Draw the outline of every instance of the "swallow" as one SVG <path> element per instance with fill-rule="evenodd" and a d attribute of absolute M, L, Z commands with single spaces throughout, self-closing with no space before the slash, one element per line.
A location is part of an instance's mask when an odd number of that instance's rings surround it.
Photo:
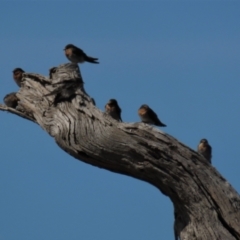
<path fill-rule="evenodd" d="M 157 115 L 148 105 L 145 104 L 141 106 L 138 110 L 138 114 L 140 117 L 142 122 L 155 125 L 157 126 L 166 127 L 166 125 L 162 123 L 159 119 Z"/>
<path fill-rule="evenodd" d="M 84 52 L 84 51 L 77 47 L 72 44 L 69 44 L 64 47 L 66 57 L 73 63 L 81 63 L 88 62 L 97 64 L 100 62 L 96 61 L 99 59 L 98 58 L 94 58 L 86 55 Z"/>
<path fill-rule="evenodd" d="M 118 121 L 122 122 L 121 115 L 121 109 L 118 104 L 118 102 L 114 99 L 110 99 L 106 105 L 105 106 L 105 112 L 111 116 L 113 118 Z"/>
<path fill-rule="evenodd" d="M 22 75 L 25 71 L 23 69 L 19 68 L 15 68 L 13 71 L 13 78 L 16 83 L 20 88 L 21 86 Z"/>
<path fill-rule="evenodd" d="M 3 100 L 4 100 L 5 105 L 11 108 L 16 108 L 18 104 L 19 99 L 17 97 L 15 92 L 11 93 L 10 93 L 5 96 Z"/>
<path fill-rule="evenodd" d="M 211 163 L 212 153 L 212 149 L 207 140 L 208 139 L 201 139 L 199 144 L 197 148 L 198 153 L 199 153 L 204 156 L 209 163 Z"/>

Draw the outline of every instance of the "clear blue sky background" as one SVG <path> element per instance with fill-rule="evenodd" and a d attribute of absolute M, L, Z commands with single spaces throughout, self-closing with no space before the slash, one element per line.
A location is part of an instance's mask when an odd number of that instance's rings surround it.
<path fill-rule="evenodd" d="M 162 121 L 168 125 L 165 131 L 195 150 L 200 138 L 207 138 L 213 148 L 213 165 L 240 193 L 240 156 L 239 152 L 240 84 L 240 1 L 71 1 L 67 2 L 55 1 L 30 2 L 20 1 L 0 1 L 0 54 L 0 79 L 1 83 L 0 94 L 1 100 L 7 93 L 19 90 L 12 78 L 12 69 L 19 66 L 26 71 L 48 75 L 48 68 L 68 62 L 63 53 L 64 46 L 69 43 L 75 44 L 84 50 L 89 55 L 100 59 L 100 65 L 84 64 L 80 66 L 87 91 L 96 101 L 98 107 L 103 110 L 105 103 L 111 98 L 117 98 L 122 109 L 122 119 L 127 122 L 139 121 L 137 110 L 141 104 L 147 103 L 156 111 Z M 173 239 L 173 209 L 171 201 L 156 189 L 147 183 L 90 166 L 74 159 L 59 148 L 53 139 L 37 125 L 6 112 L 0 112 L 1 151 L 0 172 L 0 239 L 9 240 L 23 239 L 28 240 L 75 240 L 79 239 L 90 240 L 102 239 L 107 240 L 134 240 Z"/>

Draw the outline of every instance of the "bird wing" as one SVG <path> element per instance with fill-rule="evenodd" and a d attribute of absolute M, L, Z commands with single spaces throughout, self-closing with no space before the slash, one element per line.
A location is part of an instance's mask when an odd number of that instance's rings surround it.
<path fill-rule="evenodd" d="M 117 105 L 117 110 L 121 115 L 121 111 L 122 111 L 120 107 L 118 106 Z"/>
<path fill-rule="evenodd" d="M 212 148 L 209 144 L 207 150 L 211 159 L 212 156 Z"/>
<path fill-rule="evenodd" d="M 149 116 L 152 116 L 150 118 L 153 120 L 155 125 L 165 127 L 166 125 L 160 121 L 160 120 L 155 112 L 151 109 L 149 109 Z"/>
<path fill-rule="evenodd" d="M 83 50 L 77 47 L 76 47 L 72 49 L 73 54 L 81 55 L 82 56 L 86 56 L 86 55 L 83 51 Z"/>
<path fill-rule="evenodd" d="M 120 121 L 122 122 L 121 115 L 121 111 L 122 111 L 120 107 L 118 105 L 117 107 L 117 113 L 118 111 Z"/>
<path fill-rule="evenodd" d="M 149 108 L 148 112 L 149 110 L 149 117 L 155 121 L 159 121 L 157 114 L 150 108 Z"/>
<path fill-rule="evenodd" d="M 208 147 L 209 145 L 209 151 L 212 152 L 212 148 L 209 144 Z"/>

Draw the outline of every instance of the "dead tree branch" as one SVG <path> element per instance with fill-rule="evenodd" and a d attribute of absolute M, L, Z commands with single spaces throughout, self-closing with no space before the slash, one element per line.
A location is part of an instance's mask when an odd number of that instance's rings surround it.
<path fill-rule="evenodd" d="M 118 173 L 124 174 L 151 183 L 171 199 L 175 209 L 175 222 L 174 226 L 176 238 L 193 240 L 198 239 L 210 240 L 217 239 L 229 240 L 240 239 L 240 198 L 238 194 L 226 180 L 200 155 L 171 136 L 143 123 L 119 123 L 95 107 L 93 99 L 85 92 L 81 75 L 77 65 L 68 63 L 55 68 L 51 75 L 51 79 L 37 74 L 25 73 L 21 87 L 17 95 L 19 101 L 16 110 L 0 104 L 0 110 L 7 111 L 34 122 L 38 124 L 53 137 L 60 147 L 74 157 L 86 163 Z"/>

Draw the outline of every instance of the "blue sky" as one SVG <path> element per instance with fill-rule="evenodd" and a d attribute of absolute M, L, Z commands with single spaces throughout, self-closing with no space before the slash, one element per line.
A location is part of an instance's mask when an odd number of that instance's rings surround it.
<path fill-rule="evenodd" d="M 146 103 L 152 107 L 167 127 L 162 129 L 195 150 L 200 138 L 207 138 L 213 149 L 213 166 L 240 192 L 239 170 L 240 166 L 239 142 L 240 76 L 240 1 L 71 1 L 67 2 L 57 1 L 2 1 L 0 5 L 1 55 L 0 59 L 1 99 L 8 93 L 19 89 L 11 77 L 13 68 L 20 67 L 26 71 L 47 75 L 49 68 L 67 62 L 62 50 L 66 44 L 72 43 L 78 46 L 91 56 L 100 58 L 100 65 L 94 65 L 86 63 L 80 66 L 86 90 L 96 101 L 98 107 L 103 110 L 105 103 L 111 98 L 116 98 L 122 109 L 122 119 L 127 122 L 138 122 L 137 110 L 141 104 Z M 1 116 L 0 130 L 1 134 L 0 189 L 0 238 L 6 240 L 22 239 L 27 240 L 77 239 L 94 240 L 98 239 L 111 240 L 125 240 L 173 239 L 173 209 L 171 201 L 156 189 L 147 183 L 91 166 L 76 160 L 60 149 L 52 138 L 37 125 L 6 112 L 0 112 Z"/>

